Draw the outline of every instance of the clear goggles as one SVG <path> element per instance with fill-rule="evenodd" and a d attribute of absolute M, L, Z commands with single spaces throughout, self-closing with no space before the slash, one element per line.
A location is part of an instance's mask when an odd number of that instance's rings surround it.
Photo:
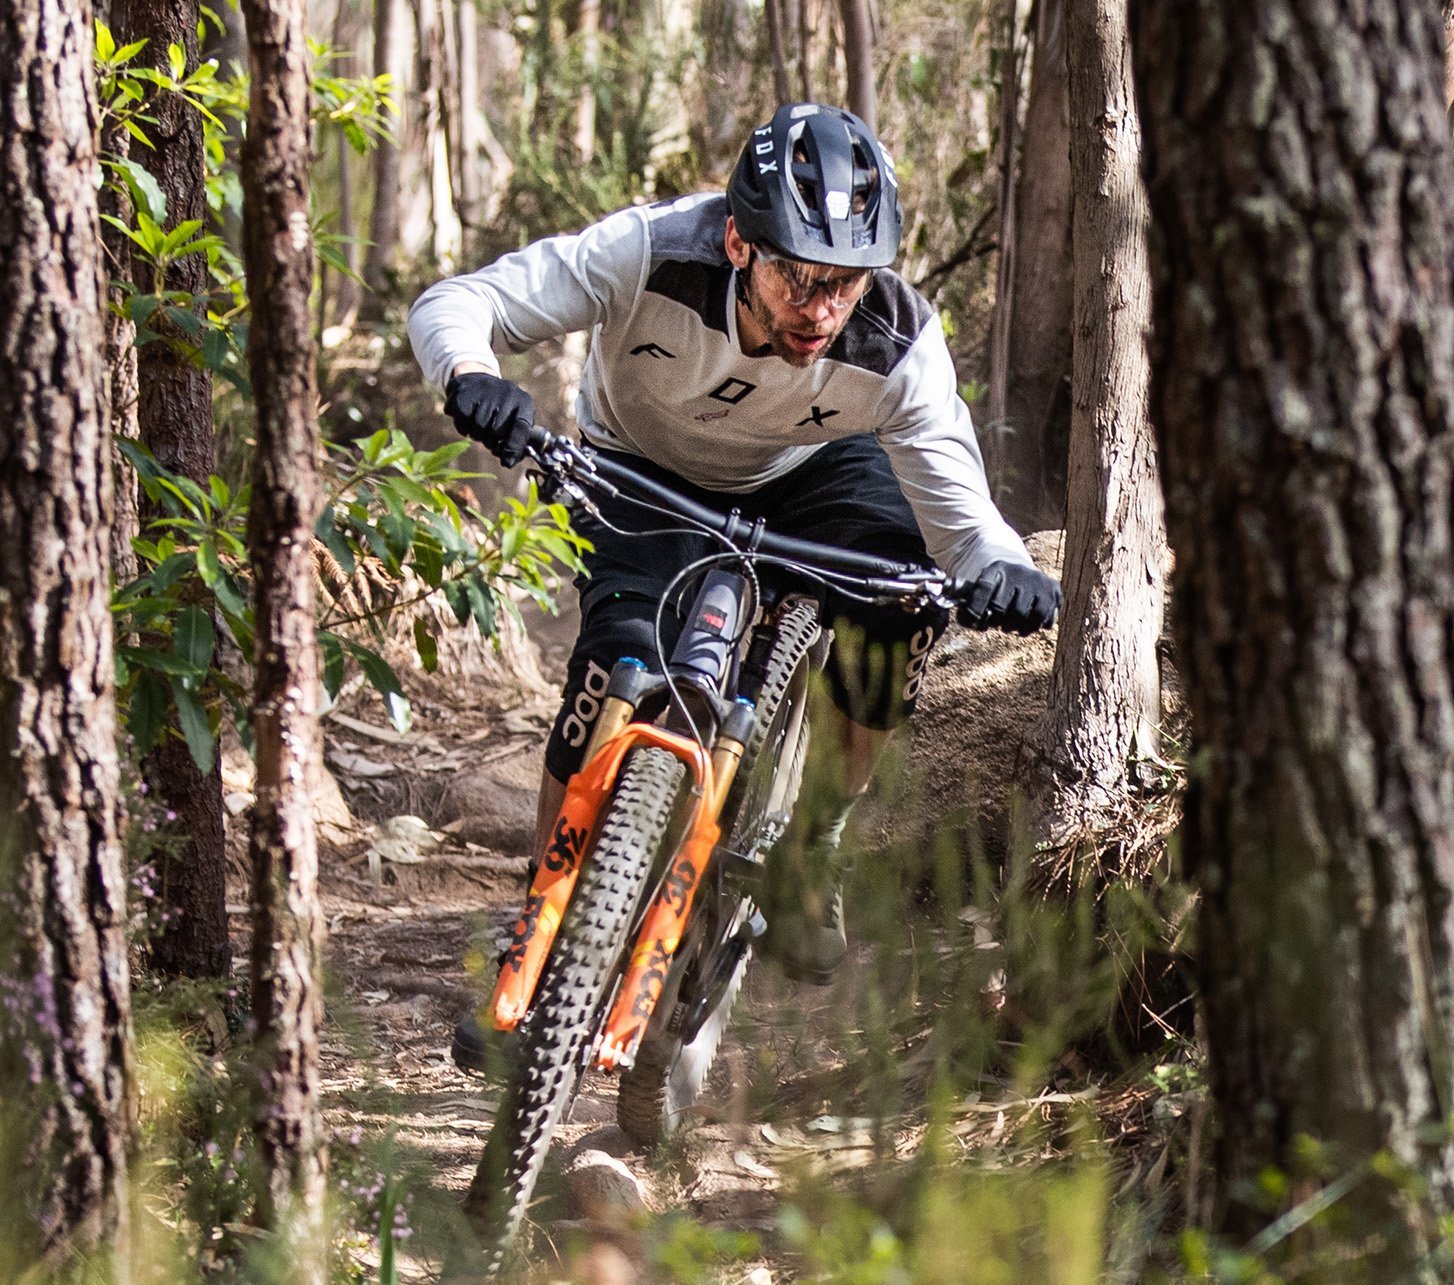
<path fill-rule="evenodd" d="M 868 290 L 874 275 L 871 268 L 837 275 L 820 275 L 822 266 L 782 256 L 756 247 L 754 257 L 771 266 L 782 286 L 786 301 L 792 307 L 806 307 L 820 291 L 831 309 L 840 311 L 848 309 L 858 302 Z"/>

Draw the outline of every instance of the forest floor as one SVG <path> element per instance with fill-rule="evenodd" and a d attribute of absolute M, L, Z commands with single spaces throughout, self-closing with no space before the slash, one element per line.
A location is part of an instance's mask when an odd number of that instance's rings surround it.
<path fill-rule="evenodd" d="M 869 942 L 883 915 L 850 913 L 851 957 L 830 989 L 791 985 L 767 962 L 755 961 L 699 1111 L 680 1136 L 654 1156 L 634 1149 L 614 1123 L 614 1083 L 592 1073 L 554 1145 L 531 1217 L 537 1277 L 598 1282 L 703 1280 L 745 1282 L 846 1278 L 853 1262 L 884 1254 L 884 1272 L 860 1280 L 976 1280 L 978 1273 L 924 1268 L 925 1256 L 885 1230 L 905 1226 L 894 1205 L 913 1176 L 930 1121 L 934 1061 L 947 1046 L 933 1024 L 974 1022 L 945 1009 L 932 971 L 922 973 L 922 997 L 883 979 L 965 946 L 986 950 L 982 994 L 970 1005 L 990 1014 L 1003 1003 L 992 912 L 966 904 L 948 925 L 892 877 L 893 918 L 907 926 L 897 945 Z M 454 1022 L 485 999 L 493 961 L 520 908 L 540 763 L 568 621 L 544 631 L 542 670 L 517 683 L 508 678 L 412 676 L 413 727 L 401 736 L 361 696 L 326 721 L 327 763 L 349 806 L 326 821 L 321 886 L 328 932 L 329 1014 L 324 1043 L 325 1103 L 339 1173 L 354 1170 L 356 1184 L 392 1174 L 415 1235 L 401 1243 L 401 1279 L 431 1279 L 491 1124 L 499 1087 L 455 1068 L 448 1055 Z M 942 851 L 946 825 L 1002 848 L 1022 736 L 1043 702 L 1054 640 L 952 632 L 935 656 L 907 744 L 907 766 L 861 810 L 857 844 L 866 854 Z M 1029 1075 L 1013 1055 L 986 1058 L 971 1093 L 959 1088 L 938 1119 L 957 1155 L 992 1171 L 1070 1158 L 1113 1176 L 1117 1191 L 1165 1185 L 1174 1137 L 1152 1117 L 1159 1091 L 1142 1076 L 1107 1076 L 1073 1053 Z M 1058 559 L 1057 536 L 1036 546 L 1042 562 Z M 1004 1279 L 1034 1279 L 1031 1268 Z"/>

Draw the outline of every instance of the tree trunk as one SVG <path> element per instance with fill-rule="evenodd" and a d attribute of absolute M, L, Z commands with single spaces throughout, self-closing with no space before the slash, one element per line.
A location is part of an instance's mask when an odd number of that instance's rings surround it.
<path fill-rule="evenodd" d="M 1014 254 L 1007 295 L 997 295 L 997 309 L 1005 299 L 1009 308 L 1007 323 L 997 332 L 1003 336 L 1004 356 L 996 366 L 1004 378 L 1002 455 L 991 481 L 998 504 L 1009 521 L 1023 532 L 1063 526 L 1070 413 L 1071 290 L 1069 116 L 1063 0 L 1040 0 L 1014 207 Z"/>
<path fill-rule="evenodd" d="M 475 3 L 458 4 L 455 17 L 458 70 L 460 138 L 458 152 L 462 252 L 467 265 L 473 265 L 487 218 L 484 176 L 487 163 L 485 136 L 488 126 L 482 111 L 477 30 L 478 15 Z"/>
<path fill-rule="evenodd" d="M 600 0 L 579 0 L 577 34 L 581 46 L 582 82 L 576 103 L 574 129 L 574 146 L 577 157 L 584 164 L 594 159 L 596 134 L 596 102 L 595 79 L 599 72 L 599 46 Z"/>
<path fill-rule="evenodd" d="M 156 858 L 165 920 L 151 944 L 150 963 L 164 974 L 200 978 L 226 978 L 230 968 L 225 889 L 226 866 L 220 760 L 215 752 L 210 772 L 200 772 L 178 728 L 173 726 L 144 763 L 143 772 L 156 795 L 175 813 L 178 844 L 159 847 Z M 142 442 L 163 466 L 205 487 L 214 465 L 210 373 L 190 358 L 196 346 L 181 329 L 167 325 L 159 310 L 150 323 L 163 337 L 138 349 L 138 425 Z M 206 220 L 202 117 L 178 95 L 156 92 L 148 103 L 148 136 L 153 145 L 141 159 L 167 198 L 167 229 L 187 220 Z M 167 69 L 170 43 L 185 49 L 188 70 L 197 66 L 198 0 L 112 0 L 118 44 L 147 39 L 138 59 L 148 65 Z M 205 255 L 188 255 L 169 266 L 164 281 L 132 255 L 134 283 L 140 292 L 185 291 L 197 300 L 190 311 L 203 317 L 210 280 Z M 160 515 L 143 503 L 142 523 Z"/>
<path fill-rule="evenodd" d="M 430 214 L 430 244 L 436 265 L 443 271 L 449 271 L 455 261 L 459 244 L 459 228 L 454 203 L 445 112 L 447 105 L 444 47 L 436 0 L 413 0 L 418 39 L 419 71 L 417 100 L 420 106 L 420 131 L 423 141 L 422 162 L 425 168 Z"/>
<path fill-rule="evenodd" d="M 998 163 L 999 175 L 999 245 L 996 273 L 995 304 L 990 323 L 989 356 L 989 386 L 986 400 L 987 422 L 980 426 L 981 445 L 987 478 L 994 479 L 1005 475 L 1007 454 L 1006 391 L 1009 374 L 1009 336 L 1016 258 L 1016 163 L 1019 129 L 1020 78 L 1017 0 L 1005 0 L 1005 38 L 1001 56 Z"/>
<path fill-rule="evenodd" d="M 356 220 L 354 211 L 353 150 L 342 130 L 334 130 L 338 153 L 338 234 L 342 239 L 341 252 L 351 272 L 357 274 L 359 270 L 359 251 Z M 350 330 L 356 319 L 360 303 L 358 283 L 354 276 L 343 273 L 333 273 L 336 278 L 332 308 L 334 325 Z M 345 54 L 350 68 L 355 65 L 354 50 L 357 40 L 357 30 L 353 21 L 348 0 L 337 0 L 332 40 L 334 47 Z M 326 320 L 320 301 L 320 319 L 326 326 Z"/>
<path fill-rule="evenodd" d="M 311 794 L 320 766 L 312 531 L 318 510 L 315 356 L 308 315 L 313 256 L 308 230 L 309 138 L 309 62 L 302 0 L 245 0 L 252 80 L 248 131 L 243 150 L 244 250 L 253 315 L 247 350 L 256 404 L 256 433 L 249 541 L 255 588 L 256 631 L 253 724 L 256 746 L 256 796 L 251 847 L 253 916 L 252 992 L 259 1091 L 254 1122 L 265 1176 L 259 1213 L 263 1225 L 289 1240 L 297 1261 L 288 1278 L 319 1283 L 325 1279 L 324 1178 L 326 1159 L 319 1106 L 320 961 L 322 930 Z"/>
<path fill-rule="evenodd" d="M 802 97 L 805 102 L 814 101 L 812 48 L 813 32 L 813 25 L 809 10 L 813 0 L 797 0 L 798 32 L 798 60 Z"/>
<path fill-rule="evenodd" d="M 787 66 L 783 34 L 784 24 L 783 16 L 784 0 L 764 0 L 764 12 L 776 103 L 780 106 L 793 101 L 791 84 Z"/>
<path fill-rule="evenodd" d="M 128 316 L 107 309 L 104 319 L 107 369 L 110 383 L 109 394 L 113 489 L 113 526 L 110 555 L 112 575 L 117 585 L 124 585 L 137 576 L 139 564 L 131 542 L 140 530 L 139 486 L 135 471 L 115 445 L 120 439 L 138 440 L 138 355 L 135 325 Z M 113 225 L 102 223 L 101 231 L 104 254 L 103 268 L 108 284 L 108 301 L 115 306 L 124 300 L 123 283 L 132 281 L 131 241 Z M 129 225 L 134 212 L 121 184 L 106 183 L 99 195 L 101 212 Z M 104 127 L 99 145 L 104 155 L 117 160 L 129 159 L 130 135 L 115 124 Z"/>
<path fill-rule="evenodd" d="M 380 142 L 373 155 L 373 198 L 369 227 L 369 244 L 365 255 L 363 276 L 370 294 L 363 304 L 364 319 L 376 322 L 382 320 L 385 294 L 388 289 L 400 238 L 400 177 L 399 148 L 392 139 Z M 402 55 L 403 0 L 374 0 L 374 75 L 390 74 L 393 78 L 393 95 L 402 110 L 396 125 L 397 136 L 402 137 L 408 77 L 405 59 Z"/>
<path fill-rule="evenodd" d="M 844 56 L 846 72 L 848 108 L 862 119 L 873 130 L 877 131 L 876 98 L 876 83 L 873 64 L 874 44 L 869 0 L 839 0 L 839 9 L 843 25 Z"/>
<path fill-rule="evenodd" d="M 1152 418 L 1158 427 L 1175 574 L 1173 597 L 1196 746 L 1183 853 L 1202 890 L 1198 940 L 1226 1224 L 1240 1239 L 1270 1217 L 1236 1200 L 1269 1166 L 1293 1173 L 1295 1199 L 1317 1188 L 1327 1172 L 1308 1173 L 1304 1136 L 1329 1144 L 1334 1171 L 1350 1175 L 1340 1245 L 1362 1249 L 1359 1280 L 1434 1280 L 1427 1255 L 1454 1203 L 1454 1160 L 1449 1141 L 1454 875 L 1454 550 L 1451 545 L 1454 378 L 1454 171 L 1441 93 L 1439 14 L 1423 0 L 1391 0 L 1365 10 L 1264 0 L 1136 0 L 1134 41 L 1155 236 Z M 1415 1171 L 1418 1187 L 1362 1167 L 1378 1152 Z M 1312 1227 L 1290 1242 L 1303 1261 L 1324 1242 Z"/>
<path fill-rule="evenodd" d="M 1147 405 L 1149 370 L 1145 341 L 1150 305 L 1146 198 L 1139 171 L 1140 137 L 1126 37 L 1126 0 L 1067 0 L 1070 105 L 1072 128 L 1074 303 L 1073 402 L 1069 463 L 1064 580 L 1067 598 L 1051 679 L 1048 709 L 1035 735 L 1044 777 L 1029 793 L 1036 800 L 1034 829 L 1040 841 L 1057 846 L 1076 833 L 1099 831 L 1118 819 L 1134 785 L 1134 760 L 1156 754 L 1161 682 L 1156 651 L 1162 621 L 1166 551 L 1161 489 Z"/>
<path fill-rule="evenodd" d="M 1444 0 L 1442 7 L 1443 29 L 1444 71 L 1443 83 L 1446 111 L 1454 111 L 1454 0 Z"/>
<path fill-rule="evenodd" d="M 0 747 L 7 767 L 0 775 L 0 957 L 4 961 L 0 987 L 0 1077 L 5 1103 L 0 1210 L 0 1278 L 18 1280 L 38 1260 L 62 1276 L 68 1254 L 110 1248 L 124 1265 L 129 1235 L 127 1184 L 132 1101 L 124 878 L 117 828 L 118 774 L 108 579 L 111 508 L 102 258 L 98 224 L 92 13 L 88 0 L 36 0 L 0 9 L 0 516 Z"/>

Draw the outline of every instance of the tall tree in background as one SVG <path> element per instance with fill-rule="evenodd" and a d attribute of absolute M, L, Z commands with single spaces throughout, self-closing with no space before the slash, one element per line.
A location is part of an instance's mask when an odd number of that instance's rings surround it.
<path fill-rule="evenodd" d="M 400 152 L 393 136 L 380 140 L 372 156 L 373 196 L 363 272 L 364 281 L 370 293 L 363 302 L 362 309 L 366 320 L 381 321 L 385 293 L 389 286 L 400 239 Z M 402 138 L 409 111 L 404 87 L 408 82 L 404 56 L 406 16 L 403 0 L 375 0 L 373 74 L 377 76 L 388 74 L 394 77 L 394 94 L 402 112 L 398 133 Z"/>
<path fill-rule="evenodd" d="M 253 726 L 256 748 L 256 799 L 251 846 L 253 915 L 252 992 L 258 1077 L 255 1128 L 265 1173 L 261 1220 L 291 1243 L 298 1258 L 290 1279 L 320 1283 L 326 1276 L 326 1238 L 322 1226 L 326 1158 L 319 1109 L 320 962 L 322 925 L 317 886 L 318 864 L 311 798 L 322 760 L 316 707 L 319 685 L 312 534 L 318 511 L 315 357 L 309 310 L 314 255 L 309 231 L 309 61 L 303 0 L 244 0 L 252 79 L 248 132 L 243 146 L 244 258 L 253 312 L 247 350 L 256 402 L 256 433 L 249 538 L 256 620 Z"/>
<path fill-rule="evenodd" d="M 176 815 L 177 844 L 161 846 L 156 853 L 161 899 L 169 914 L 152 943 L 152 964 L 167 974 L 203 978 L 225 978 L 230 967 L 225 888 L 226 866 L 220 762 L 216 749 L 208 772 L 200 771 L 175 721 L 148 757 L 143 769 L 151 786 Z M 163 466 L 205 487 L 215 465 L 210 371 L 191 358 L 195 348 L 189 337 L 158 311 L 151 322 L 161 337 L 140 347 L 137 357 L 138 427 L 141 440 Z M 148 105 L 146 166 L 166 199 L 166 228 L 208 219 L 204 182 L 203 123 L 200 113 L 177 94 L 157 89 Z M 146 40 L 137 62 L 166 70 L 173 45 L 184 51 L 187 73 L 198 65 L 199 0 L 112 0 L 112 16 L 118 44 Z M 168 265 L 164 281 L 134 253 L 128 257 L 139 292 L 178 291 L 193 296 L 192 312 L 203 315 L 211 281 L 205 255 L 185 255 Z M 160 514 L 143 504 L 142 522 Z"/>
<path fill-rule="evenodd" d="M 1021 532 L 1055 528 L 1063 525 L 1070 412 L 1071 312 L 1072 308 L 1071 193 L 1064 0 L 1038 0 L 1026 117 L 1020 130 L 1014 199 L 1001 206 L 1001 254 L 1008 254 L 998 280 L 991 338 L 989 418 L 985 461 L 996 498 L 1005 515 Z M 1010 58 L 1004 94 L 1016 94 L 1013 62 Z"/>
<path fill-rule="evenodd" d="M 1046 713 L 1036 732 L 1041 775 L 1029 791 L 1036 815 L 1034 829 L 1040 840 L 1059 845 L 1084 827 L 1096 830 L 1119 817 L 1133 785 L 1132 759 L 1155 755 L 1160 717 L 1160 679 L 1156 648 L 1162 622 L 1166 547 L 1156 449 L 1147 413 L 1149 370 L 1145 339 L 1150 309 L 1146 197 L 1140 174 L 1140 128 L 1133 92 L 1124 0 L 1066 0 L 1073 184 L 1074 335 L 1072 423 L 1069 456 L 1064 581 L 1067 594 Z"/>
<path fill-rule="evenodd" d="M 131 542 L 139 529 L 139 489 L 135 472 L 115 444 L 122 439 L 138 439 L 138 355 L 135 324 L 125 310 L 109 306 L 105 313 L 106 363 L 109 374 L 110 431 L 113 457 L 113 529 L 110 553 L 113 577 L 117 584 L 126 584 L 137 575 L 138 563 Z M 120 228 L 104 221 L 101 230 L 104 250 L 103 271 L 108 281 L 110 304 L 120 304 L 124 298 L 124 285 L 131 280 L 130 240 Z M 102 154 L 117 160 L 129 159 L 131 137 L 115 116 L 108 115 L 101 125 L 99 142 Z M 124 183 L 105 183 L 100 192 L 100 212 L 130 227 L 134 215 Z M 110 0 L 100 0 L 95 13 L 96 21 L 110 25 L 112 20 Z"/>
<path fill-rule="evenodd" d="M 843 29 L 848 108 L 862 119 L 873 130 L 877 131 L 877 99 L 874 66 L 874 43 L 869 0 L 838 0 Z"/>
<path fill-rule="evenodd" d="M 117 828 L 118 773 L 109 602 L 110 481 L 102 269 L 98 222 L 91 8 L 85 0 L 33 0 L 0 9 L 0 516 L 0 786 L 0 1077 L 5 1103 L 0 1210 L 0 1276 L 14 1281 L 40 1256 L 60 1268 L 69 1252 L 111 1247 L 124 1263 L 128 1242 L 127 1186 L 131 1104 L 129 984 L 125 937 L 125 890 Z"/>
<path fill-rule="evenodd" d="M 1391 0 L 1366 8 L 1273 0 L 1135 0 L 1133 34 L 1156 240 L 1152 417 L 1158 427 L 1175 573 L 1173 596 L 1197 750 L 1184 830 L 1185 857 L 1202 890 L 1198 946 L 1226 1225 L 1242 1236 L 1270 1216 L 1233 1198 L 1270 1167 L 1298 1175 L 1290 1189 L 1304 1198 L 1328 1172 L 1300 1163 L 1304 1135 L 1330 1145 L 1332 1165 L 1353 1184 L 1342 1199 L 1345 1241 L 1367 1254 L 1356 1280 L 1434 1280 L 1427 1256 L 1454 1204 L 1454 1154 L 1447 1129 L 1454 1013 L 1454 548 L 1450 548 L 1454 498 L 1454 170 L 1442 96 L 1440 14 L 1427 0 Z M 1369 1163 L 1381 1151 L 1415 1177 Z M 1311 1228 L 1298 1245 L 1306 1257 L 1318 1244 Z"/>

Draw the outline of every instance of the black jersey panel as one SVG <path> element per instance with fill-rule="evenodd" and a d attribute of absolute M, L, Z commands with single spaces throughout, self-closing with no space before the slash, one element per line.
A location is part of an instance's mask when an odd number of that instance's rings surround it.
<path fill-rule="evenodd" d="M 727 265 L 724 240 L 727 212 L 726 196 L 720 195 L 692 203 L 673 200 L 656 203 L 648 208 L 652 264 L 653 268 L 670 259 Z"/>
<path fill-rule="evenodd" d="M 827 355 L 828 359 L 859 367 L 881 376 L 888 376 L 905 357 L 933 316 L 932 309 L 925 299 L 894 271 L 878 271 L 870 290 L 859 303 Z"/>
<path fill-rule="evenodd" d="M 648 276 L 646 291 L 664 296 L 689 308 L 698 315 L 706 326 L 725 335 L 728 331 L 726 307 L 730 266 L 681 261 L 665 261 L 656 266 Z"/>

